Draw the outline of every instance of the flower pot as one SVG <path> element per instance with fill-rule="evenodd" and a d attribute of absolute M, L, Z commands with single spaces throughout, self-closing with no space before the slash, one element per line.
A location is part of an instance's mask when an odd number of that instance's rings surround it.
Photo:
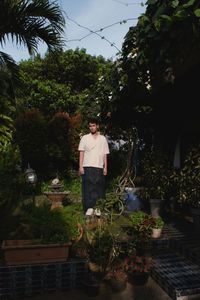
<path fill-rule="evenodd" d="M 152 236 L 151 234 L 152 238 L 159 238 L 160 237 L 162 232 L 162 228 L 153 228 L 152 231 Z"/>
<path fill-rule="evenodd" d="M 109 285 L 112 291 L 115 292 L 120 292 L 125 290 L 127 285 L 127 280 L 125 279 L 121 279 L 111 278 L 109 281 Z"/>
<path fill-rule="evenodd" d="M 59 262 L 63 262 L 67 261 L 69 253 L 69 244 L 65 243 L 66 244 L 38 244 L 32 240 L 4 240 L 2 244 L 2 249 L 4 253 L 4 258 L 6 265 L 12 265 L 35 264 L 42 263 Z"/>
<path fill-rule="evenodd" d="M 144 272 L 134 272 L 130 275 L 129 276 L 129 282 L 133 284 L 134 285 L 143 285 L 147 283 L 148 282 L 149 274 L 150 273 Z"/>

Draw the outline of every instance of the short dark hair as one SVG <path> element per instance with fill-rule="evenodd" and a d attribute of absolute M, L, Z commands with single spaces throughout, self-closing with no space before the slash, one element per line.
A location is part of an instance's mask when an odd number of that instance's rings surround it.
<path fill-rule="evenodd" d="M 99 125 L 99 121 L 97 117 L 89 117 L 87 121 L 88 126 L 90 122 L 91 123 L 94 124 Z"/>

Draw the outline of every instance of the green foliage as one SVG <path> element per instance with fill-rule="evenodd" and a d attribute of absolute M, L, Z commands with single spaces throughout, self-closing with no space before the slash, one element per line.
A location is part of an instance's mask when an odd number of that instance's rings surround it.
<path fill-rule="evenodd" d="M 20 225 L 12 234 L 15 238 L 26 239 L 35 239 L 43 243 L 61 243 L 68 242 L 74 240 L 78 237 L 80 233 L 77 225 L 78 223 L 83 224 L 83 214 L 80 205 L 76 204 L 63 208 L 57 208 L 51 209 L 49 204 L 44 203 L 40 206 L 28 205 L 24 205 L 20 213 Z"/>
<path fill-rule="evenodd" d="M 78 177 L 66 180 L 62 183 L 64 183 L 65 190 L 66 189 L 70 191 L 70 194 L 80 195 L 81 193 L 81 189 L 82 185 L 81 182 L 81 178 L 80 176 Z"/>
<path fill-rule="evenodd" d="M 114 232 L 109 224 L 103 224 L 103 226 L 99 226 L 92 230 L 86 230 L 83 237 L 84 239 L 84 244 L 86 248 L 89 259 L 90 262 L 94 263 L 99 267 L 99 271 L 105 274 L 109 269 L 113 267 L 118 259 L 120 254 L 122 251 L 119 241 L 119 232 Z"/>
<path fill-rule="evenodd" d="M 0 153 L 5 150 L 3 149 L 6 148 L 6 144 L 11 142 L 12 140 L 14 128 L 13 125 L 13 120 L 8 116 L 1 114 L 0 115 Z"/>
<path fill-rule="evenodd" d="M 70 150 L 68 139 L 68 134 L 70 125 L 69 116 L 67 113 L 63 113 L 59 112 L 61 113 L 56 113 L 54 117 L 49 121 L 48 126 L 48 159 L 52 169 L 54 170 L 58 170 L 62 172 L 67 169 L 67 168 L 69 164 Z"/>
<path fill-rule="evenodd" d="M 83 210 L 82 203 L 75 203 L 68 205 L 63 208 L 63 213 L 69 225 L 70 225 L 69 230 L 69 234 L 71 238 L 71 240 L 75 240 L 79 237 L 80 233 L 80 229 L 78 226 L 78 225 L 83 226 L 85 220 L 84 219 L 84 214 Z"/>
<path fill-rule="evenodd" d="M 22 101 L 25 108 L 37 108 L 45 115 L 52 115 L 58 111 L 58 110 L 62 111 L 66 111 L 70 113 L 74 113 L 77 109 L 80 100 L 78 95 L 74 95 L 72 94 L 70 86 L 65 84 L 57 83 L 55 79 L 49 80 L 32 79 L 29 75 L 27 77 L 28 71 L 21 74 L 21 76 L 23 83 L 23 87 L 20 92 L 18 99 L 19 109 Z"/>
<path fill-rule="evenodd" d="M 96 85 L 100 76 L 104 73 L 108 62 L 100 56 L 96 57 L 86 53 L 85 49 L 78 49 L 74 50 L 60 51 L 47 54 L 43 60 L 39 55 L 33 60 L 24 61 L 20 63 L 20 77 L 23 84 L 18 93 L 18 97 L 19 109 L 23 102 L 24 107 L 34 107 L 39 109 L 46 115 L 53 114 L 59 110 L 67 112 L 71 115 L 83 108 L 84 111 L 84 116 L 87 112 L 87 108 L 85 111 L 84 109 L 90 105 L 92 96 L 96 90 Z"/>
<path fill-rule="evenodd" d="M 132 242 L 129 243 L 129 247 L 128 252 L 132 253 L 134 249 L 139 249 L 145 247 L 145 244 L 148 244 L 151 239 L 152 228 L 154 227 L 155 221 L 153 217 L 146 213 L 142 211 L 132 211 L 128 216 L 129 219 L 131 223 L 131 226 L 128 233 L 132 235 Z"/>
<path fill-rule="evenodd" d="M 143 158 L 141 162 L 141 166 L 142 184 L 144 185 L 144 189 L 139 192 L 141 197 L 145 198 L 146 199 L 165 199 L 169 186 L 169 177 L 171 170 L 170 163 L 168 158 L 165 154 L 160 151 L 153 151 L 150 153 L 146 153 Z"/>
<path fill-rule="evenodd" d="M 149 84 L 155 87 L 161 82 L 173 82 L 176 75 L 181 67 L 183 61 L 187 62 L 192 55 L 191 50 L 192 48 L 195 54 L 199 46 L 200 40 L 198 33 L 199 29 L 198 13 L 199 5 L 198 0 L 190 1 L 171 1 L 171 4 L 166 0 L 159 0 L 157 1 L 148 1 L 146 12 L 139 19 L 136 28 L 131 28 L 128 34 L 127 34 L 123 48 L 124 60 L 129 62 L 129 66 L 125 65 L 130 69 L 134 69 L 139 75 L 143 84 L 147 86 Z"/>
<path fill-rule="evenodd" d="M 25 168 L 29 162 L 32 168 L 34 168 L 40 175 L 43 171 L 45 175 L 45 167 L 47 166 L 48 158 L 46 144 L 47 146 L 47 126 L 46 121 L 41 113 L 37 110 L 30 110 L 19 116 L 16 121 L 16 130 L 15 139 L 19 146 L 22 159 L 22 163 Z"/>
<path fill-rule="evenodd" d="M 20 169 L 21 163 L 21 159 L 18 147 L 15 145 L 9 143 L 6 144 L 1 152 L 0 159 L 0 215 L 5 215 L 9 212 L 10 213 L 17 205 L 22 198 L 22 193 L 24 189 L 25 184 L 25 180 L 23 175 Z M 3 226 L 3 224 L 0 225 Z"/>
<path fill-rule="evenodd" d="M 190 206 L 198 208 L 200 207 L 200 145 L 195 145 L 191 146 L 187 153 L 184 161 L 183 166 L 178 176 L 179 184 L 180 199 L 182 203 L 188 203 Z"/>
<path fill-rule="evenodd" d="M 50 1 L 44 0 L 31 2 L 29 1 L 14 1 L 2 0 L 0 3 L 0 15 L 1 39 L 1 43 L 5 43 L 8 33 L 12 33 L 12 39 L 16 38 L 17 44 L 24 44 L 27 48 L 30 54 L 34 53 L 37 49 L 39 40 L 45 41 L 50 51 L 60 47 L 62 44 L 61 34 L 62 34 L 64 30 L 65 20 L 61 10 L 55 2 L 51 3 Z"/>
<path fill-rule="evenodd" d="M 154 223 L 153 228 L 160 229 L 162 229 L 164 227 L 164 223 L 165 224 L 163 219 L 161 218 L 163 217 L 156 217 L 158 218 L 154 218 L 155 224 Z"/>

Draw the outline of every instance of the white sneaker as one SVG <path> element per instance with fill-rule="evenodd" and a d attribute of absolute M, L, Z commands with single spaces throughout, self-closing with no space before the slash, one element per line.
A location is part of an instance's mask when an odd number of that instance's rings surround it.
<path fill-rule="evenodd" d="M 94 209 L 92 208 L 88 208 L 85 215 L 88 216 L 92 216 L 94 212 Z"/>
<path fill-rule="evenodd" d="M 98 217 L 102 216 L 101 215 L 101 213 L 100 209 L 95 209 L 94 214 L 95 215 Z"/>

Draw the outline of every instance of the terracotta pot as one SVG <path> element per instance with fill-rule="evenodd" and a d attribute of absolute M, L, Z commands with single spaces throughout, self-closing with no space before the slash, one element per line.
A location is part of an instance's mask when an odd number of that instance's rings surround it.
<path fill-rule="evenodd" d="M 4 240 L 2 244 L 2 249 L 4 253 L 4 258 L 6 265 L 12 265 L 33 264 L 42 263 L 59 262 L 63 262 L 67 261 L 69 253 L 69 249 L 70 243 L 60 244 L 34 244 L 34 240 Z"/>

